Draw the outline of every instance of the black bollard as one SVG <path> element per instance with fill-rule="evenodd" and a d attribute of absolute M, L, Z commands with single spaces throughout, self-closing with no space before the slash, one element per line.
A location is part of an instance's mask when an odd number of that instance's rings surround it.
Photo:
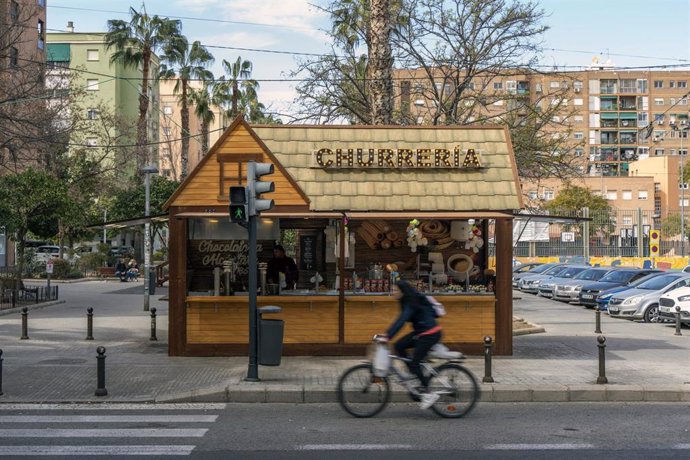
<path fill-rule="evenodd" d="M 156 311 L 157 311 L 155 307 L 154 307 L 150 309 L 151 313 L 151 334 L 150 341 L 157 341 L 156 332 Z"/>
<path fill-rule="evenodd" d="M 595 333 L 602 333 L 601 328 L 601 312 L 598 306 L 596 307 L 595 308 Z"/>
<path fill-rule="evenodd" d="M 492 364 L 492 347 L 493 345 L 492 341 L 492 337 L 486 335 L 484 338 L 485 351 L 484 349 L 485 363 L 485 374 L 481 382 L 488 383 L 493 383 L 494 381 L 492 374 L 491 368 Z"/>
<path fill-rule="evenodd" d="M 680 306 L 676 306 L 675 308 L 676 312 L 675 315 L 676 319 L 676 323 L 675 325 L 676 327 L 674 335 L 676 336 L 680 336 L 682 335 L 681 330 L 681 319 L 680 321 L 681 315 L 680 310 Z"/>
<path fill-rule="evenodd" d="M 89 307 L 87 310 L 87 335 L 85 339 L 86 340 L 94 340 L 93 333 L 93 308 Z"/>
<path fill-rule="evenodd" d="M 105 385 L 105 351 L 106 351 L 105 347 L 99 346 L 97 349 L 97 388 L 95 392 L 95 396 L 105 396 L 108 394 Z"/>
<path fill-rule="evenodd" d="M 28 332 L 28 308 L 24 307 L 21 314 L 22 316 L 22 335 L 20 339 L 23 340 L 27 340 L 29 339 Z"/>
<path fill-rule="evenodd" d="M 599 375 L 596 382 L 598 384 L 605 384 L 609 382 L 605 374 L 605 349 L 606 345 L 605 344 L 606 338 L 600 335 L 597 338 L 599 350 Z"/>
<path fill-rule="evenodd" d="M 2 387 L 2 364 L 3 360 L 2 356 L 3 352 L 1 348 L 0 350 L 0 396 L 4 395 L 3 394 Z"/>

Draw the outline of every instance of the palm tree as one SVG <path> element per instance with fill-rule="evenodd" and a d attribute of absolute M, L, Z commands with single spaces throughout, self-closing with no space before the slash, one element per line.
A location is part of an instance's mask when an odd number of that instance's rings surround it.
<path fill-rule="evenodd" d="M 258 82 L 250 78 L 253 66 L 250 61 L 244 61 L 239 56 L 236 61 L 231 63 L 224 59 L 222 65 L 224 70 L 228 75 L 228 79 L 221 77 L 220 84 L 228 98 L 231 100 L 231 108 L 228 113 L 231 118 L 236 117 L 239 113 L 238 104 L 242 98 L 249 99 L 257 99 L 257 90 L 259 86 Z"/>
<path fill-rule="evenodd" d="M 212 78 L 203 82 L 202 88 L 196 89 L 192 89 L 190 93 L 190 102 L 193 102 L 195 115 L 201 120 L 201 132 L 202 136 L 201 145 L 202 156 L 206 154 L 209 148 L 209 126 L 215 119 L 215 115 L 214 108 L 221 106 L 224 100 L 223 95 L 219 93 L 218 86 L 213 84 Z"/>
<path fill-rule="evenodd" d="M 190 93 L 189 82 L 193 80 L 207 81 L 213 78 L 212 73 L 206 67 L 214 62 L 212 54 L 198 41 L 193 42 L 190 47 L 186 37 L 181 35 L 170 42 L 164 49 L 164 63 L 161 67 L 160 78 L 169 79 L 177 78 L 173 93 L 179 95 L 178 99 L 181 105 L 182 137 L 181 162 L 181 169 L 180 180 L 186 179 L 189 154 L 189 109 L 188 105 Z"/>
<path fill-rule="evenodd" d="M 150 162 L 149 151 L 147 144 L 147 114 L 149 102 L 148 93 L 148 88 L 151 60 L 156 53 L 172 40 L 180 35 L 181 27 L 180 21 L 156 16 L 149 16 L 144 7 L 141 13 L 130 7 L 130 21 L 118 20 L 108 20 L 108 32 L 105 37 L 107 50 L 114 47 L 115 51 L 110 58 L 111 63 L 119 62 L 128 67 L 138 68 L 141 64 L 142 70 L 142 78 L 141 91 L 139 95 L 139 116 L 137 124 L 137 138 L 136 143 L 138 147 L 137 163 L 139 174 L 142 166 Z"/>

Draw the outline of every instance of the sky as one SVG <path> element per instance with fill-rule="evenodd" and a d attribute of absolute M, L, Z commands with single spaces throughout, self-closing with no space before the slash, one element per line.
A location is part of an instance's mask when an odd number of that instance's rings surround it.
<path fill-rule="evenodd" d="M 180 18 L 184 34 L 192 41 L 199 40 L 208 47 L 217 60 L 211 69 L 216 77 L 222 74 L 221 60 L 235 61 L 238 57 L 253 62 L 253 78 L 260 82 L 259 100 L 271 110 L 281 113 L 289 113 L 294 96 L 295 81 L 288 81 L 290 72 L 297 68 L 297 60 L 308 58 L 309 53 L 329 53 L 330 42 L 324 31 L 330 27 L 328 16 L 317 7 L 325 7 L 329 0 L 148 0 L 144 3 L 148 13 Z M 588 66 L 596 55 L 602 63 L 609 60 L 617 67 L 671 66 L 686 63 L 690 69 L 690 0 L 535 0 L 547 14 L 545 24 L 550 27 L 543 37 L 544 54 L 541 60 L 543 65 L 575 70 L 575 66 Z M 64 31 L 68 21 L 73 21 L 76 32 L 105 32 L 108 19 L 129 19 L 129 5 L 140 10 L 142 2 L 103 0 L 48 0 L 47 32 Z"/>

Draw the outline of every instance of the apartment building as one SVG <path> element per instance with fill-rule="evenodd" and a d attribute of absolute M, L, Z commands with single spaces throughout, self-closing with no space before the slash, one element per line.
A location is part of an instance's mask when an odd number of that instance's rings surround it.
<path fill-rule="evenodd" d="M 118 121 L 107 127 L 109 131 L 100 133 L 98 129 L 89 130 L 87 134 L 75 133 L 71 143 L 87 145 L 91 148 L 112 149 L 112 145 L 130 145 L 136 143 L 136 127 L 139 114 L 139 96 L 141 89 L 142 69 L 125 66 L 119 62 L 110 62 L 114 49 L 107 49 L 105 41 L 105 33 L 80 33 L 71 31 L 67 32 L 47 34 L 47 86 L 57 91 L 78 88 L 83 90 L 83 95 L 70 110 L 79 110 L 95 126 L 103 124 L 99 107 L 107 109 L 110 119 Z M 160 98 L 157 81 L 153 77 L 148 84 L 149 105 L 147 113 L 147 123 L 149 156 L 154 162 L 158 159 L 159 111 Z M 158 75 L 159 60 L 154 54 L 149 71 L 151 76 Z M 126 129 L 127 135 L 123 137 L 119 134 Z M 68 30 L 74 28 L 70 22 Z"/>
<path fill-rule="evenodd" d="M 18 69 L 23 68 L 32 63 L 41 64 L 45 62 L 46 18 L 46 0 L 0 0 L 0 48 L 2 59 L 0 59 L 0 69 Z"/>
<path fill-rule="evenodd" d="M 181 114 L 181 105 L 179 101 L 179 94 L 174 94 L 175 80 L 161 80 L 159 84 L 160 98 L 160 131 L 159 136 L 161 143 L 159 151 L 159 166 L 160 174 L 179 181 L 181 172 L 182 125 Z M 187 172 L 192 171 L 206 153 L 202 148 L 201 128 L 203 123 L 195 114 L 195 106 L 189 103 L 189 129 L 190 133 L 189 154 Z M 214 120 L 209 124 L 208 143 L 209 148 L 217 141 L 228 121 L 223 109 L 219 107 L 214 107 Z M 197 90 L 202 87 L 202 82 L 192 81 L 189 84 L 191 88 Z"/>

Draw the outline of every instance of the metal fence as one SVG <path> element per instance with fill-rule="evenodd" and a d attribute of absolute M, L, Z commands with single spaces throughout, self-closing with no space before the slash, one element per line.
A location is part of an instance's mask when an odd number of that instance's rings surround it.
<path fill-rule="evenodd" d="M 58 300 L 59 296 L 59 286 L 34 286 L 26 285 L 21 289 L 0 288 L 0 310 L 15 308 L 31 304 L 36 304 L 49 301 Z"/>

